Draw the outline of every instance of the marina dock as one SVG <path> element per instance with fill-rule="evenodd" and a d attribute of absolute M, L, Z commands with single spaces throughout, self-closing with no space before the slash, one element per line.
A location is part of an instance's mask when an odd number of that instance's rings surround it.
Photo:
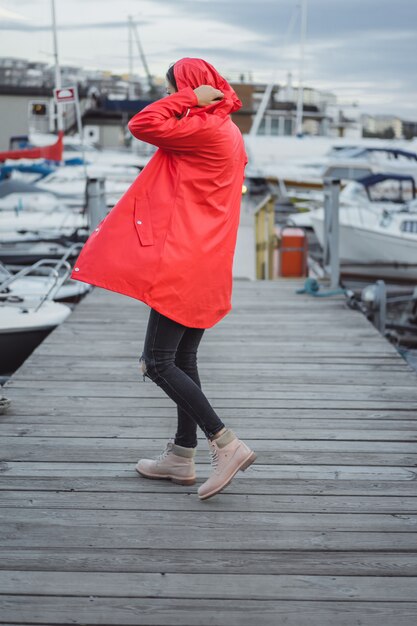
<path fill-rule="evenodd" d="M 197 489 L 210 473 L 209 449 L 200 429 L 196 460 L 197 483 L 191 487 L 140 477 L 133 468 L 139 458 L 159 455 L 176 430 L 176 405 L 150 378 L 144 381 L 138 367 L 150 308 L 145 303 L 95 288 L 35 351 L 2 390 L 13 404 L 0 419 L 1 446 L 0 509 L 0 624 L 191 626 L 381 626 L 415 626 L 417 619 L 417 374 L 361 313 L 348 308 L 343 295 L 321 298 L 296 293 L 305 279 L 234 280 L 233 311 L 218 324 L 205 332 L 199 351 L 199 369 L 203 390 L 224 422 L 255 450 L 259 458 L 221 493 L 206 501 L 198 501 Z"/>

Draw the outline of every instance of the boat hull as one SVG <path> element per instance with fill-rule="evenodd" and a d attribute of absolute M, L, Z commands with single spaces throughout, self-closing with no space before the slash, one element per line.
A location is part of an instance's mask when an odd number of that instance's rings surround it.
<path fill-rule="evenodd" d="M 49 334 L 55 327 L 51 327 L 46 329 L 37 329 L 24 331 L 0 333 L 0 376 L 6 376 L 11 375 L 14 371 L 20 367 L 23 363 L 37 347 Z"/>

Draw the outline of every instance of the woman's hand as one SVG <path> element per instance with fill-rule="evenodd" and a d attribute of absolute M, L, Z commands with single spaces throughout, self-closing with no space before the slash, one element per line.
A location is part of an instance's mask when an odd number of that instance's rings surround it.
<path fill-rule="evenodd" d="M 221 100 L 224 96 L 223 92 L 209 85 L 202 85 L 194 89 L 198 99 L 198 106 L 206 106 L 213 103 L 213 102 Z"/>

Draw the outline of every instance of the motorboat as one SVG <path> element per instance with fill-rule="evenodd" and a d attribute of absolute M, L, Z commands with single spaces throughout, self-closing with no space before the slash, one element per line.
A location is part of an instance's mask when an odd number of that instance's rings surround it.
<path fill-rule="evenodd" d="M 59 260 L 63 258 L 70 260 L 75 260 L 79 253 L 78 245 L 83 242 L 73 241 L 78 238 L 75 235 L 73 238 L 67 237 L 63 237 L 49 240 L 43 239 L 28 239 L 19 241 L 13 240 L 7 241 L 3 240 L 0 245 L 0 261 L 7 266 L 12 265 L 29 265 L 46 258 L 55 260 Z M 88 237 L 87 232 L 82 239 L 85 241 Z"/>
<path fill-rule="evenodd" d="M 266 178 L 275 186 L 281 198 L 290 198 L 292 202 L 303 210 L 320 206 L 323 202 L 323 178 L 340 179 L 342 188 L 351 181 L 388 171 L 392 173 L 411 176 L 417 183 L 417 153 L 394 143 L 388 144 L 379 140 L 376 145 L 374 140 L 358 139 L 354 142 L 346 140 L 342 141 L 323 137 L 308 137 L 301 139 L 290 137 L 267 137 L 272 140 L 268 145 L 264 145 L 265 136 L 244 138 L 249 157 L 249 163 L 246 169 L 246 175 Z M 322 152 L 314 152 L 314 146 L 321 146 Z M 259 145 L 264 147 L 264 153 L 260 154 Z M 312 227 L 307 218 L 307 223 L 299 225 Z M 299 156 L 302 149 L 304 156 Z"/>
<path fill-rule="evenodd" d="M 339 207 L 339 257 L 342 264 L 341 273 L 347 276 L 370 276 L 392 280 L 409 281 L 413 282 L 417 281 L 417 201 L 415 200 L 396 207 L 391 206 L 382 208 L 381 203 L 369 203 L 365 205 L 347 205 Z M 310 218 L 316 236 L 321 246 L 324 247 L 324 209 L 321 208 L 311 212 Z"/>
<path fill-rule="evenodd" d="M 51 211 L 59 208 L 62 201 L 57 194 L 38 187 L 35 183 L 10 178 L 0 182 L 0 214 L 4 211 L 14 211 L 16 214 L 22 211 Z"/>
<path fill-rule="evenodd" d="M 342 187 L 339 197 L 340 212 L 346 208 L 366 209 L 370 206 L 376 213 L 388 210 L 395 210 L 404 206 L 416 197 L 416 184 L 413 176 L 388 173 L 378 173 L 369 175 L 355 181 L 351 181 Z M 313 218 L 323 205 L 323 201 L 318 204 L 317 202 L 308 204 L 304 202 L 304 210 L 289 214 L 287 220 L 288 224 L 303 228 L 313 228 Z"/>
<path fill-rule="evenodd" d="M 49 333 L 66 319 L 71 314 L 71 309 L 68 305 L 51 301 L 45 301 L 40 308 L 36 308 L 37 299 L 21 298 L 14 296 L 0 296 L 0 375 L 4 376 L 13 373 L 45 338 Z"/>
<path fill-rule="evenodd" d="M 45 236 L 51 233 L 63 235 L 70 235 L 78 229 L 88 228 L 87 217 L 85 213 L 75 213 L 65 206 L 56 207 L 51 210 L 35 211 L 20 210 L 15 212 L 9 211 L 0 211 L 0 243 L 14 239 L 19 239 L 18 235 L 27 234 L 36 235 L 40 237 Z"/>
<path fill-rule="evenodd" d="M 124 166 L 137 168 L 137 174 L 147 163 L 156 149 L 153 145 L 150 150 L 150 144 L 145 144 L 147 151 L 124 149 L 101 149 L 95 146 L 93 142 L 84 140 L 83 144 L 78 134 L 70 136 L 66 134 L 63 138 L 63 156 L 64 160 L 85 158 L 87 164 L 102 166 Z M 39 133 L 30 133 L 29 138 L 31 144 L 40 146 L 49 143 L 53 140 L 55 135 Z M 141 142 L 137 142 L 140 148 Z"/>
<path fill-rule="evenodd" d="M 67 260 L 60 260 L 54 263 L 46 258 L 33 266 L 22 270 L 16 274 L 6 277 L 0 284 L 0 376 L 10 375 L 17 369 L 46 336 L 69 316 L 72 310 L 69 305 L 53 301 L 55 294 L 68 277 L 71 271 L 71 266 Z M 53 281 L 44 285 L 44 290 L 36 296 L 30 295 L 20 295 L 11 293 L 10 289 L 13 284 L 41 267 L 48 268 Z"/>
<path fill-rule="evenodd" d="M 400 264 L 417 265 L 417 207 L 415 212 L 404 210 L 391 211 L 385 210 L 382 214 L 370 207 L 365 208 L 345 207 L 339 212 L 339 241 L 340 245 L 339 254 L 341 260 L 355 262 Z M 318 209 L 311 214 L 311 219 L 315 233 L 321 245 L 324 245 L 324 209 Z"/>

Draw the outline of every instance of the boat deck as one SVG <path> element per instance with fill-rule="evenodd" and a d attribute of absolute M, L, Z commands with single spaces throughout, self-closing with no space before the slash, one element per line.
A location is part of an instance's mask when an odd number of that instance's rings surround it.
<path fill-rule="evenodd" d="M 88 295 L 65 323 L 50 335 L 2 390 L 13 402 L 7 414 L 0 417 L 1 449 L 0 624 L 54 624 L 181 626 L 381 626 L 414 626 L 417 622 L 417 375 L 361 313 L 348 309 L 343 296 L 319 298 L 294 293 L 304 279 L 269 281 L 234 280 L 233 311 L 204 335 L 198 355 L 203 389 L 221 418 L 258 453 L 257 460 L 219 495 L 199 502 L 196 488 L 208 478 L 210 455 L 201 431 L 196 455 L 197 483 L 190 487 L 140 477 L 133 468 L 139 457 L 159 455 L 176 429 L 176 406 L 151 379 L 143 380 L 137 361 L 142 350 L 149 309 L 144 303 L 99 289 Z"/>

